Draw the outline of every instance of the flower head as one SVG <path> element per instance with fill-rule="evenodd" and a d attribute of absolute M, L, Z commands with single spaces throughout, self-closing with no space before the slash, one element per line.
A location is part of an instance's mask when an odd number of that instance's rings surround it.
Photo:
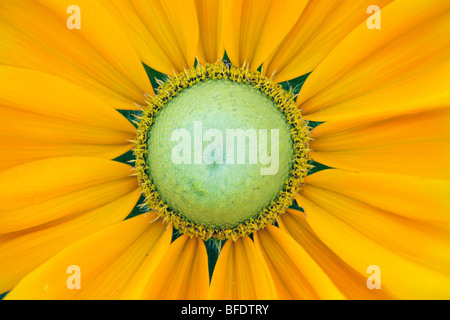
<path fill-rule="evenodd" d="M 450 274 L 449 181 L 450 23 L 450 7 L 447 1 L 378 1 L 228 0 L 77 1 L 77 5 L 65 0 L 3 0 L 0 6 L 0 115 L 0 291 L 9 299 L 419 299 L 449 299 Z"/>

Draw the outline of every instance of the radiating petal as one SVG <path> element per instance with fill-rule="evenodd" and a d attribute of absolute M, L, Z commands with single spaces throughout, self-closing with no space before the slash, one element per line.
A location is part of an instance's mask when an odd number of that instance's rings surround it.
<path fill-rule="evenodd" d="M 450 270 L 450 233 L 429 223 L 401 217 L 375 206 L 366 203 L 356 198 L 346 196 L 335 192 L 309 185 L 307 185 L 302 189 L 301 194 L 309 200 L 320 205 L 322 209 L 344 221 L 349 225 L 386 248 L 393 248 L 395 252 L 408 258 L 416 262 L 445 273 Z"/>
<path fill-rule="evenodd" d="M 264 261 L 261 252 L 257 250 L 250 238 L 246 237 L 241 237 L 235 242 L 230 240 L 226 242 L 220 253 L 218 260 L 215 266 L 208 297 L 210 299 L 250 300 L 259 299 L 277 299 L 276 290 L 268 268 Z"/>
<path fill-rule="evenodd" d="M 344 295 L 346 298 L 359 300 L 364 299 L 389 299 L 390 297 L 383 290 L 368 290 L 366 285 L 367 275 L 363 275 L 359 273 L 343 261 L 331 250 L 326 246 L 314 232 L 308 224 L 304 213 L 293 209 L 287 209 L 286 213 L 281 215 L 278 220 L 279 227 L 290 235 L 314 260 L 323 270 Z"/>
<path fill-rule="evenodd" d="M 240 66 L 247 65 L 254 72 L 270 54 L 281 42 L 295 24 L 305 8 L 307 1 L 301 0 L 288 0 L 284 1 L 270 0 L 231 0 L 226 2 L 224 9 L 223 32 L 224 43 L 226 52 L 232 63 Z"/>
<path fill-rule="evenodd" d="M 186 68 L 193 66 L 198 46 L 199 31 L 196 10 L 194 0 L 186 0 L 182 1 L 174 0 L 153 0 L 149 1 L 131 0 L 125 0 L 111 1 L 103 0 L 102 2 L 109 10 L 116 20 L 126 32 L 129 39 L 135 48 L 143 62 L 152 68 L 161 72 L 172 75 L 173 73 L 182 71 Z"/>
<path fill-rule="evenodd" d="M 142 280 L 142 276 L 149 277 L 152 273 L 153 269 L 149 268 L 150 265 L 159 265 L 164 259 L 164 255 L 167 251 L 169 247 L 172 235 L 172 228 L 168 226 L 160 220 L 156 220 L 156 215 L 150 213 L 151 220 L 149 225 L 148 218 L 144 218 L 144 225 L 147 224 L 147 229 L 117 257 L 103 269 L 94 276 L 74 297 L 76 299 L 88 300 L 97 299 L 107 300 L 116 299 L 129 299 L 133 298 L 128 295 L 130 287 L 137 277 Z M 136 290 L 137 286 L 132 289 Z"/>
<path fill-rule="evenodd" d="M 0 66 L 0 81 L 3 85 L 0 94 L 0 111 L 2 115 L 0 119 L 0 171 L 18 165 L 35 160 L 52 157 L 69 156 L 89 156 L 107 158 L 115 158 L 132 148 L 133 144 L 128 141 L 135 137 L 135 127 L 116 111 L 101 100 L 87 91 L 61 78 L 49 75 L 41 72 L 28 69 L 4 66 Z"/>
<path fill-rule="evenodd" d="M 74 2 L 67 0 L 56 1 L 46 0 L 39 1 L 27 0 L 22 1 L 6 0 L 0 3 L 0 37 L 2 41 L 0 45 L 0 64 L 29 68 L 38 70 L 64 78 L 86 88 L 115 108 L 122 109 L 137 109 L 135 103 L 144 104 L 145 97 L 142 93 L 153 93 L 149 80 L 137 54 L 113 18 L 98 1 L 79 0 L 76 4 L 80 10 L 80 29 L 68 29 L 68 20 L 72 20 L 73 11 L 67 10 Z"/>
<path fill-rule="evenodd" d="M 409 1 L 399 0 L 391 3 L 381 10 L 382 28 L 370 30 L 364 22 L 350 33 L 320 64 L 308 78 L 303 87 L 297 103 L 302 108 L 307 119 L 315 121 L 334 121 L 342 127 L 354 126 L 399 115 L 446 107 L 450 102 L 450 92 L 448 84 L 450 80 L 450 39 L 448 35 L 450 31 L 450 8 L 446 1 L 436 1 L 420 0 L 411 5 Z"/>
<path fill-rule="evenodd" d="M 195 0 L 199 26 L 199 46 L 197 54 L 200 63 L 205 64 L 206 62 L 213 63 L 223 58 L 224 54 L 224 47 L 222 35 L 223 13 L 223 7 L 225 4 L 225 0 L 218 0 L 214 1 L 206 0 Z"/>
<path fill-rule="evenodd" d="M 264 70 L 266 74 L 270 76 L 275 74 L 275 81 L 280 82 L 299 77 L 312 71 L 329 52 L 349 33 L 359 24 L 369 18 L 367 11 L 369 6 L 376 5 L 381 8 L 393 0 L 333 0 L 329 1 L 313 0 L 310 1 L 295 25 L 277 49 L 264 62 Z"/>
<path fill-rule="evenodd" d="M 147 254 L 153 252 L 155 246 L 160 247 L 160 241 L 165 241 L 167 246 L 170 241 L 171 233 L 165 231 L 167 227 L 158 220 L 152 223 L 156 219 L 154 214 L 143 214 L 116 224 L 95 233 L 71 245 L 48 260 L 30 273 L 7 295 L 5 299 L 37 299 L 112 298 L 116 297 L 145 259 Z M 76 282 L 72 279 L 77 276 L 76 271 L 71 271 L 70 266 L 78 267 L 80 279 L 80 288 L 74 288 L 70 286 Z"/>
<path fill-rule="evenodd" d="M 142 293 L 142 298 L 154 300 L 156 299 L 167 300 L 189 300 L 206 299 L 209 285 L 208 260 L 206 248 L 202 240 L 198 238 L 189 238 L 186 234 L 176 239 L 170 246 L 167 252 L 159 266 L 154 271 Z"/>
<path fill-rule="evenodd" d="M 165 225 L 165 233 L 161 235 L 159 240 L 153 246 L 142 262 L 138 269 L 135 270 L 131 278 L 128 279 L 127 283 L 120 292 L 119 299 L 133 300 L 142 299 L 144 296 L 146 286 L 153 273 L 163 260 L 169 248 L 173 230 L 172 226 Z"/>
<path fill-rule="evenodd" d="M 441 179 L 429 179 L 421 177 L 396 174 L 391 174 L 367 172 L 352 172 L 340 170 L 323 170 L 307 177 L 305 183 L 319 188 L 323 188 L 353 198 L 400 216 L 421 221 L 438 222 L 449 222 L 450 218 L 450 199 L 448 195 L 450 191 L 450 181 Z"/>
<path fill-rule="evenodd" d="M 306 220 L 319 238 L 338 256 L 346 263 L 362 275 L 366 275 L 368 281 L 372 281 L 369 277 L 372 273 L 368 267 L 375 266 L 379 268 L 381 290 L 391 297 L 399 299 L 440 299 L 449 297 L 448 287 L 450 283 L 449 264 L 449 235 L 447 230 L 429 224 L 398 216 L 394 213 L 372 205 L 357 197 L 350 197 L 316 187 L 307 185 L 302 188 L 301 194 L 297 198 L 297 203 L 305 209 Z M 362 180 L 360 186 L 365 185 Z"/>
<path fill-rule="evenodd" d="M 137 182 L 135 177 L 130 177 L 132 167 L 122 163 L 96 158 L 74 157 L 67 157 L 63 158 L 51 158 L 32 162 L 11 168 L 0 173 L 0 234 L 13 232 L 32 227 L 95 209 L 129 193 L 137 188 Z"/>
<path fill-rule="evenodd" d="M 396 117 L 346 129 L 340 127 L 334 128 L 333 122 L 327 122 L 315 128 L 312 132 L 313 141 L 310 142 L 311 156 L 314 160 L 330 167 L 354 171 L 363 171 L 417 175 L 430 178 L 441 178 L 450 179 L 450 109 L 447 108 L 410 115 Z"/>
<path fill-rule="evenodd" d="M 342 299 L 344 297 L 325 273 L 299 244 L 287 233 L 274 226 L 268 226 L 254 234 L 255 241 L 257 248 L 261 251 L 270 270 L 280 299 Z"/>
<path fill-rule="evenodd" d="M 9 290 L 18 283 L 20 279 L 51 257 L 69 245 L 95 232 L 124 219 L 132 210 L 136 204 L 140 196 L 140 189 L 135 190 L 98 208 L 82 213 L 76 216 L 63 219 L 37 227 L 21 231 L 0 236 L 0 292 L 5 292 Z"/>

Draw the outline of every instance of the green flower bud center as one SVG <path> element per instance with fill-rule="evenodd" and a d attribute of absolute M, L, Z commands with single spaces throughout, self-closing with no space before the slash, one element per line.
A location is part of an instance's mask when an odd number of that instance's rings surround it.
<path fill-rule="evenodd" d="M 250 85 L 222 79 L 209 79 L 182 90 L 157 113 L 148 135 L 147 145 L 148 149 L 147 161 L 149 176 L 161 198 L 171 209 L 193 223 L 216 229 L 235 227 L 241 223 L 257 217 L 261 211 L 272 203 L 283 188 L 291 172 L 294 153 L 293 144 L 290 132 L 291 126 L 271 98 Z"/>

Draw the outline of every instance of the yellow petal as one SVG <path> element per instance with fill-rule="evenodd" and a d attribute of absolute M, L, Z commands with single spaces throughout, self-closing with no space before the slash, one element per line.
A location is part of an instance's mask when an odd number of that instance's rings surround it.
<path fill-rule="evenodd" d="M 60 220 L 30 229 L 25 230 L 0 236 L 0 291 L 5 292 L 9 290 L 18 283 L 20 279 L 51 257 L 69 245 L 101 229 L 125 219 L 134 207 L 140 196 L 140 190 L 137 189 L 129 193 L 96 209 L 81 213 L 76 216 Z"/>
<path fill-rule="evenodd" d="M 269 76 L 275 74 L 275 81 L 280 82 L 295 78 L 313 71 L 320 62 L 339 42 L 359 24 L 370 17 L 366 12 L 369 6 L 376 5 L 381 8 L 393 0 L 336 0 L 326 1 L 314 0 L 309 2 L 296 24 L 276 50 L 264 62 L 264 71 Z"/>
<path fill-rule="evenodd" d="M 443 178 L 450 179 L 450 167 L 448 166 L 450 157 L 450 109 L 447 108 L 392 118 L 346 129 L 339 126 L 335 127 L 333 122 L 327 122 L 315 128 L 312 132 L 313 139 L 310 144 L 312 158 L 316 161 L 331 167 L 353 171 L 363 171 L 417 175 L 430 178 Z"/>
<path fill-rule="evenodd" d="M 221 251 L 217 262 L 215 266 L 208 298 L 213 300 L 220 299 L 254 300 L 255 299 L 277 299 L 277 294 L 269 270 L 260 251 L 257 250 L 253 242 L 247 237 L 241 237 L 235 242 L 229 240 L 225 244 Z"/>
<path fill-rule="evenodd" d="M 186 234 L 176 239 L 170 246 L 160 265 L 155 269 L 147 283 L 142 295 L 144 299 L 179 300 L 183 299 L 188 300 L 206 299 L 209 285 L 208 260 L 206 248 L 203 242 L 200 238 L 189 238 Z"/>
<path fill-rule="evenodd" d="M 284 1 L 268 0 L 229 0 L 224 7 L 223 35 L 226 52 L 232 63 L 241 66 L 247 65 L 254 72 L 270 54 L 281 42 L 295 24 L 306 6 L 307 1 L 301 0 L 288 0 Z"/>
<path fill-rule="evenodd" d="M 376 213 L 369 206 L 356 204 L 358 200 L 344 199 L 340 197 L 333 197 L 331 193 L 321 194 L 320 188 L 308 189 L 308 195 L 304 194 L 298 195 L 297 200 L 300 206 L 304 208 L 307 221 L 318 237 L 340 258 L 358 272 L 367 277 L 366 283 L 361 283 L 361 287 L 373 283 L 373 266 L 379 281 L 380 289 L 370 289 L 374 290 L 381 290 L 389 296 L 398 299 L 449 299 L 450 276 L 447 268 L 444 273 L 439 269 L 442 265 L 434 268 L 433 263 L 438 261 L 427 260 L 429 256 L 440 250 L 432 247 L 432 242 L 422 244 L 414 239 L 414 232 L 409 234 L 409 228 L 413 221 L 403 227 L 400 221 L 393 226 L 389 225 L 389 220 L 395 221 L 398 217 L 386 215 L 383 217 L 380 212 Z M 416 257 L 422 258 L 416 261 L 403 250 L 409 245 L 412 247 L 406 251 L 416 252 Z M 320 202 L 307 197 L 318 194 L 322 198 Z M 448 235 L 446 239 L 440 239 L 436 243 L 448 242 Z M 417 234 L 420 239 L 429 229 Z M 448 263 L 448 250 L 440 252 L 445 255 Z M 428 234 L 425 239 L 434 238 L 433 234 Z M 400 242 L 404 242 L 402 246 L 398 247 Z M 368 218 L 364 215 L 368 213 Z M 411 245 L 407 241 L 412 241 Z M 413 247 L 418 244 L 417 248 Z"/>
<path fill-rule="evenodd" d="M 156 215 L 150 214 L 153 220 L 149 224 L 145 218 L 144 226 L 147 223 L 147 229 L 117 257 L 103 269 L 99 272 L 78 292 L 74 298 L 85 300 L 99 299 L 103 300 L 120 299 L 125 299 L 129 298 L 127 295 L 131 283 L 136 277 L 149 276 L 152 274 L 152 270 L 148 269 L 149 265 L 158 265 L 162 260 L 169 247 L 172 235 L 172 228 L 168 228 L 166 224 L 160 220 L 156 220 Z"/>
<path fill-rule="evenodd" d="M 168 243 L 170 236 L 165 235 L 165 226 L 159 222 L 150 223 L 155 219 L 155 215 L 149 214 L 135 217 L 113 225 L 95 233 L 71 245 L 48 260 L 30 273 L 7 295 L 5 299 L 57 299 L 88 298 L 84 296 L 84 292 L 92 294 L 91 298 L 102 298 L 102 291 L 105 297 L 113 297 L 119 293 L 133 273 L 137 269 L 148 253 L 152 251 L 153 246 L 162 236 Z M 74 279 L 79 275 L 79 289 L 72 286 L 78 283 Z M 72 265 L 75 269 L 69 269 Z"/>
<path fill-rule="evenodd" d="M 450 219 L 450 199 L 448 196 L 450 189 L 450 181 L 441 179 L 430 179 L 414 176 L 366 172 L 351 172 L 340 170 L 323 170 L 307 177 L 305 183 L 351 197 L 403 217 L 424 221 L 435 222 L 448 222 Z"/>
<path fill-rule="evenodd" d="M 368 204 L 363 201 L 313 186 L 307 185 L 301 189 L 301 194 L 309 200 L 320 205 L 320 207 L 330 214 L 334 215 L 363 234 L 379 244 L 387 248 L 392 248 L 396 253 L 416 262 L 427 266 L 440 272 L 447 273 L 450 269 L 450 233 L 446 231 L 425 222 L 418 221 L 398 216 L 390 212 Z"/>
<path fill-rule="evenodd" d="M 303 87 L 297 103 L 302 108 L 307 119 L 317 121 L 338 121 L 342 128 L 388 118 L 397 115 L 408 114 L 448 106 L 450 99 L 450 91 L 448 85 L 450 78 L 450 39 L 448 35 L 450 31 L 450 10 L 447 2 L 436 0 L 418 0 L 412 6 L 408 1 L 400 0 L 391 3 L 381 10 L 381 29 L 370 30 L 364 22 L 350 33 L 321 63 L 308 78 Z"/>
<path fill-rule="evenodd" d="M 143 62 L 152 68 L 161 72 L 172 75 L 173 73 L 182 71 L 186 68 L 193 66 L 198 45 L 199 31 L 196 10 L 194 0 L 187 0 L 183 1 L 173 0 L 161 0 L 143 1 L 137 0 L 127 1 L 121 0 L 119 1 L 102 1 L 116 20 L 125 31 L 127 36 L 135 48 Z"/>
<path fill-rule="evenodd" d="M 266 228 L 258 231 L 254 236 L 257 247 L 262 253 L 273 277 L 278 293 L 280 299 L 342 299 L 344 297 L 325 273 L 299 244 L 297 244 L 293 238 L 278 228 L 273 226 L 267 226 Z"/>
<path fill-rule="evenodd" d="M 73 2 L 68 0 L 54 1 L 48 0 L 36 1 L 30 0 L 18 1 L 4 0 L 0 6 L 0 37 L 2 41 L 0 48 L 0 64 L 22 67 L 38 70 L 64 78 L 84 87 L 114 107 L 120 109 L 137 109 L 134 103 L 143 104 L 145 99 L 143 93 L 153 93 L 150 83 L 138 56 L 113 18 L 97 1 L 80 0 L 76 4 L 80 10 L 80 29 L 69 29 L 67 24 L 75 18 L 76 12 L 69 10 Z"/>
<path fill-rule="evenodd" d="M 223 12 L 224 0 L 211 1 L 207 0 L 195 0 L 197 12 L 199 28 L 199 46 L 197 54 L 200 63 L 204 64 L 207 62 L 213 63 L 217 61 L 221 61 L 224 55 L 224 46 L 222 36 Z"/>
<path fill-rule="evenodd" d="M 4 84 L 0 93 L 0 143 L 2 147 L 0 151 L 0 170 L 2 170 L 31 161 L 50 157 L 69 156 L 90 156 L 106 158 L 115 158 L 132 148 L 133 144 L 128 141 L 134 138 L 136 130 L 133 125 L 117 112 L 101 100 L 85 90 L 61 78 L 53 76 L 34 70 L 4 66 L 0 66 L 0 82 Z"/>
<path fill-rule="evenodd" d="M 359 300 L 364 299 L 386 299 L 390 298 L 383 290 L 368 290 L 366 285 L 367 275 L 362 275 L 340 259 L 334 252 L 327 247 L 315 233 L 308 224 L 304 213 L 293 209 L 287 209 L 286 213 L 280 216 L 278 220 L 279 227 L 290 235 L 314 260 L 323 270 L 344 295 L 346 298 Z"/>
<path fill-rule="evenodd" d="M 122 163 L 96 158 L 69 157 L 65 158 L 52 158 L 31 162 L 0 172 L 0 234 L 21 230 L 97 208 L 110 202 L 136 189 L 137 185 L 136 178 L 130 177 L 132 167 Z"/>
<path fill-rule="evenodd" d="M 133 300 L 142 299 L 145 293 L 144 291 L 147 284 L 154 271 L 161 263 L 169 248 L 173 230 L 172 226 L 166 226 L 166 229 L 164 233 L 151 249 L 151 251 L 147 254 L 145 259 L 134 273 L 120 293 L 119 299 Z"/>

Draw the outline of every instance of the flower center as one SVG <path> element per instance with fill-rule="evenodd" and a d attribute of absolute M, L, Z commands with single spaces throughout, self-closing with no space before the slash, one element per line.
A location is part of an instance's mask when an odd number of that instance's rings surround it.
<path fill-rule="evenodd" d="M 136 153 L 138 177 L 144 192 L 148 206 L 155 210 L 182 232 L 208 239 L 212 237 L 223 239 L 246 235 L 273 221 L 292 203 L 292 199 L 308 169 L 307 154 L 308 130 L 288 93 L 261 75 L 221 64 L 215 64 L 198 67 L 169 80 L 160 90 L 144 112 L 140 125 Z"/>

